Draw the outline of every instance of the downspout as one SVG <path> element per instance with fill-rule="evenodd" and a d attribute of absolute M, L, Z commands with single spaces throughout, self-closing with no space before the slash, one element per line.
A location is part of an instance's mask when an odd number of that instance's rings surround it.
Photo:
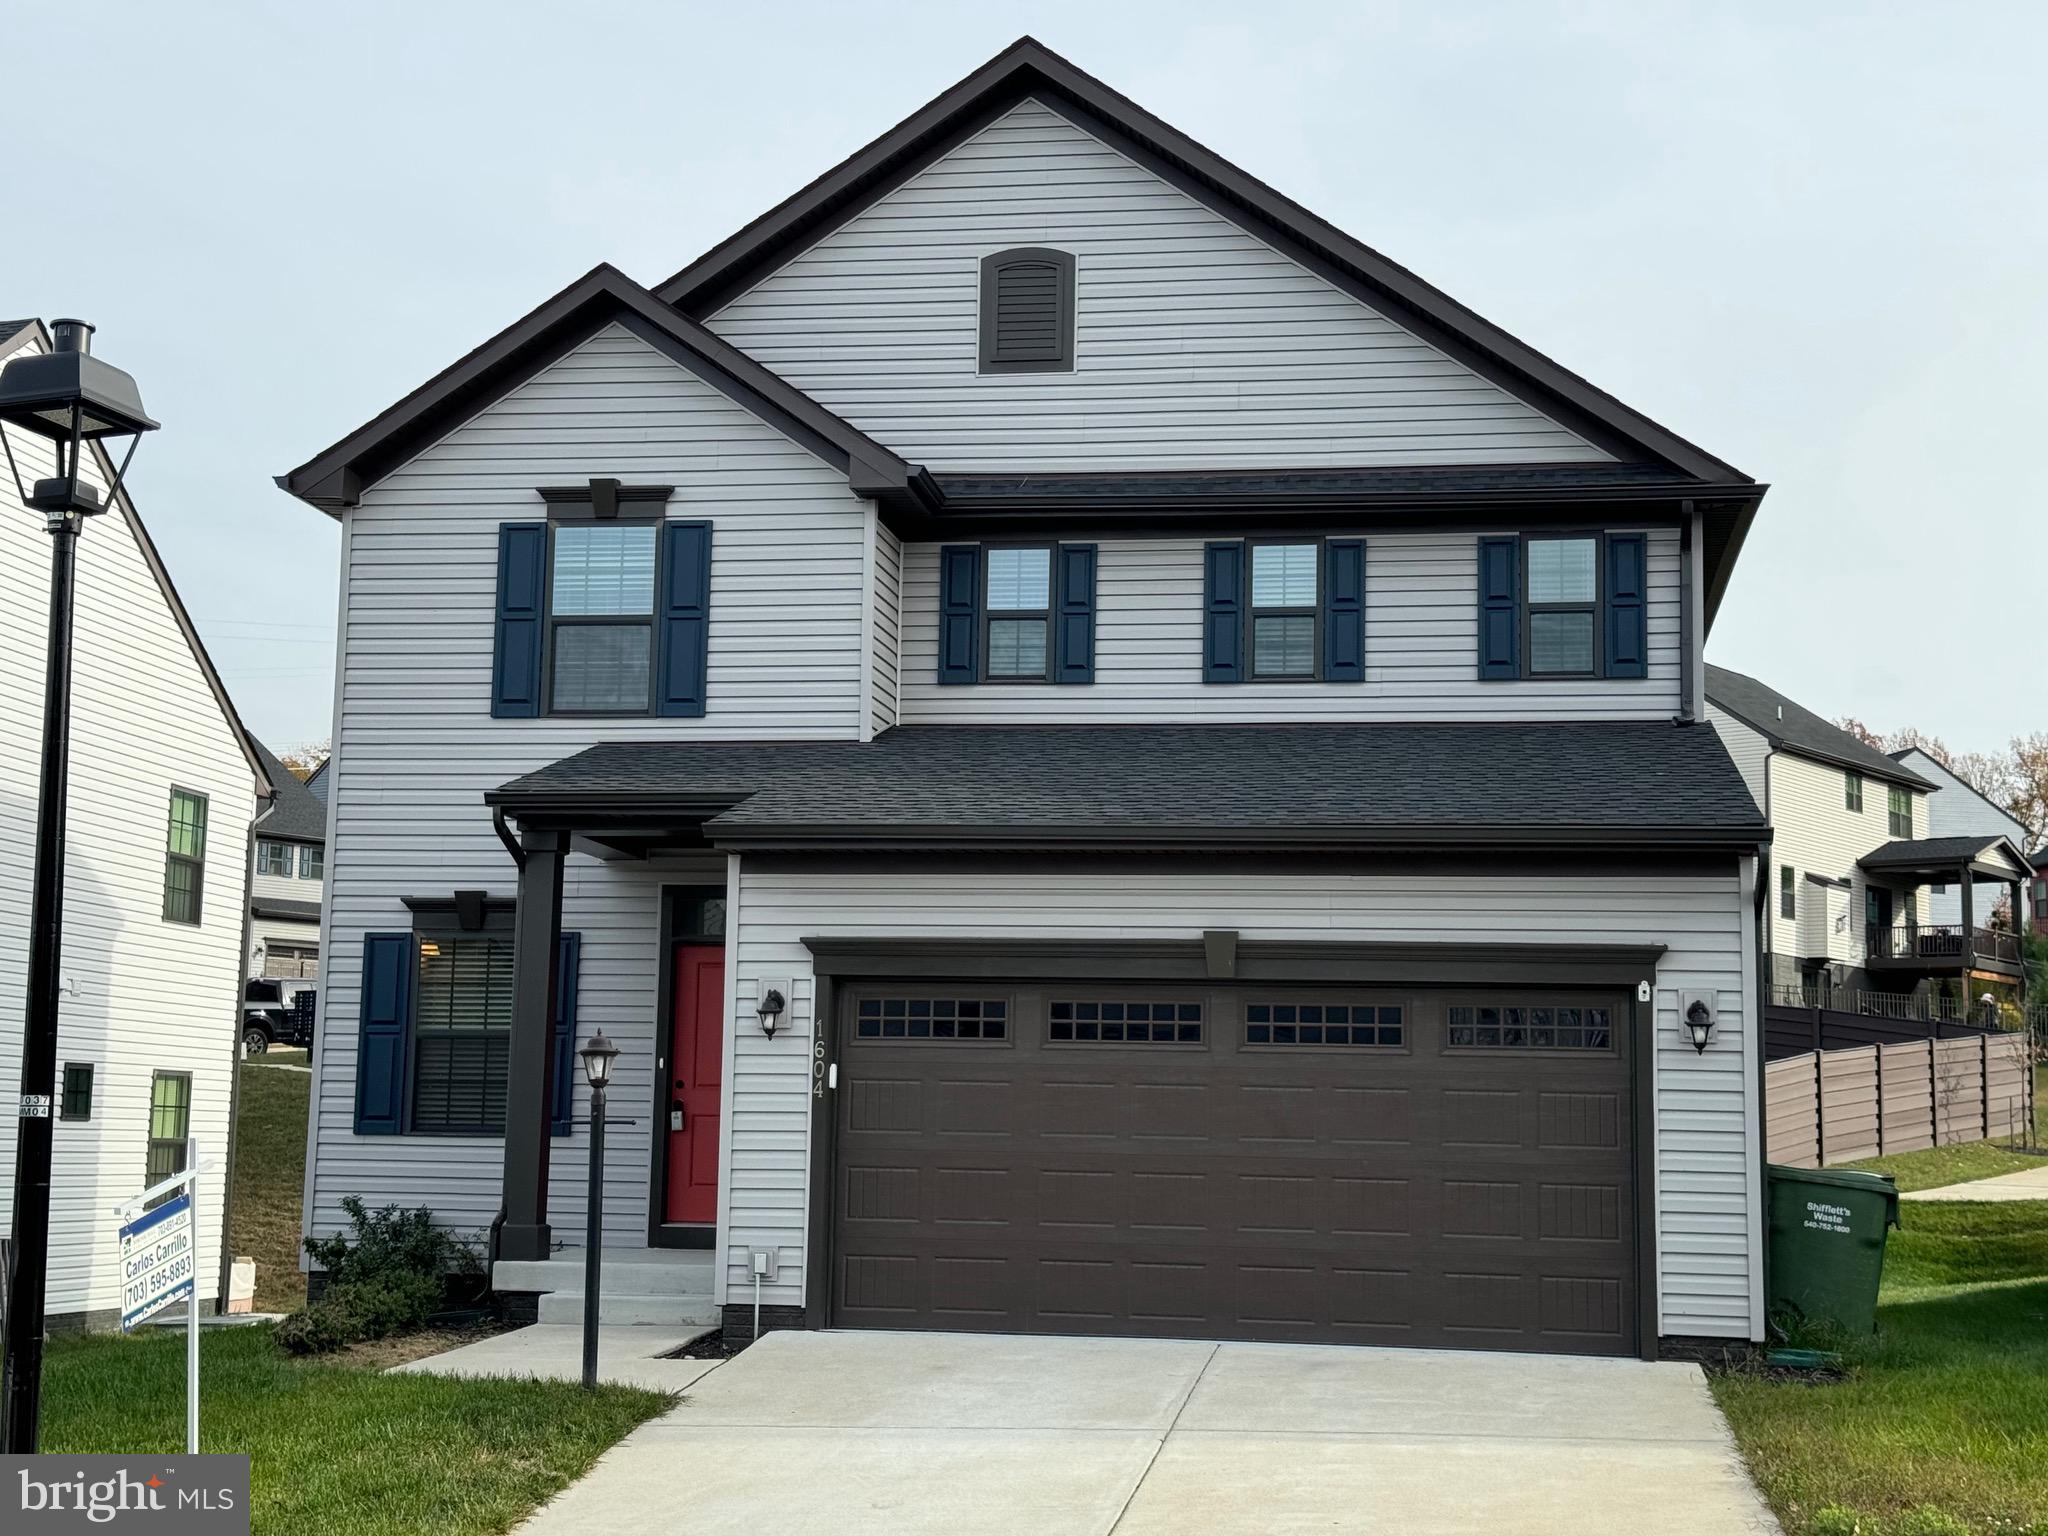
<path fill-rule="evenodd" d="M 511 830 L 503 808 L 494 806 L 492 814 L 493 829 L 517 868 L 523 871 L 526 861 L 526 855 Z M 508 1216 L 508 1208 L 501 1195 L 501 1202 L 488 1228 L 486 1243 L 486 1264 L 494 1267 L 498 1259 L 502 1228 Z"/>
<path fill-rule="evenodd" d="M 228 1308 L 233 1253 L 232 1220 L 232 1195 L 238 1145 L 239 1099 L 239 1077 L 242 1061 L 242 1039 L 250 961 L 250 946 L 253 924 L 250 892 L 258 825 L 276 809 L 278 794 L 274 786 L 270 794 L 257 799 L 267 802 L 250 823 L 245 838 L 241 899 L 241 931 L 231 1052 L 229 1126 L 222 1178 L 221 1251 L 216 1298 L 216 1315 L 225 1315 Z"/>

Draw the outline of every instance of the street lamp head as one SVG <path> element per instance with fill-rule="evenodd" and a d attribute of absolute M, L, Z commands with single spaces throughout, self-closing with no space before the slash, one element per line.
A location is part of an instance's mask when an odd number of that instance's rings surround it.
<path fill-rule="evenodd" d="M 82 444 L 120 437 L 130 437 L 129 455 L 142 434 L 157 429 L 158 423 L 144 412 L 133 377 L 90 355 L 91 324 L 66 318 L 52 323 L 53 350 L 47 353 L 22 353 L 0 368 L 0 437 L 8 426 L 55 444 L 57 477 L 37 481 L 33 492 L 21 492 L 27 505 L 50 514 L 95 513 L 105 508 L 98 489 L 79 481 Z M 6 457 L 13 463 L 11 444 Z"/>
<path fill-rule="evenodd" d="M 587 1042 L 578 1053 L 582 1060 L 588 1082 L 594 1091 L 602 1091 L 608 1084 L 615 1060 L 620 1053 L 618 1048 L 600 1031 Z"/>

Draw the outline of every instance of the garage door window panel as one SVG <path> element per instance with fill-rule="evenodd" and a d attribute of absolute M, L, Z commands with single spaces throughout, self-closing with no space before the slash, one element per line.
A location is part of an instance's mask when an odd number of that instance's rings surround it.
<path fill-rule="evenodd" d="M 1359 1002 L 1260 1000 L 1248 1001 L 1245 1008 L 1244 1044 L 1249 1047 L 1322 1047 L 1403 1049 L 1408 1039 L 1404 1008 L 1399 1005 Z"/>
<path fill-rule="evenodd" d="M 1614 1053 L 1614 1010 L 1605 1004 L 1547 1003 L 1455 1004 L 1448 1009 L 1445 1040 L 1448 1051 L 1489 1051 L 1597 1053 Z"/>
<path fill-rule="evenodd" d="M 856 1002 L 854 1034 L 857 1039 L 883 1042 L 1008 1044 L 1011 1012 L 1008 998 L 951 996 L 919 997 L 899 995 L 861 998 Z"/>
<path fill-rule="evenodd" d="M 1055 998 L 1048 1005 L 1047 1041 L 1055 1045 L 1159 1045 L 1200 1047 L 1204 1037 L 1204 1006 L 1199 1000 L 1174 999 Z"/>

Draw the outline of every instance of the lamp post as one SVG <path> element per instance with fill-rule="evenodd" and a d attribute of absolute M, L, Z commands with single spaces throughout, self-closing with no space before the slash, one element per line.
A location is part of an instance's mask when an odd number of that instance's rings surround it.
<path fill-rule="evenodd" d="M 85 519 L 111 506 L 142 434 L 159 425 L 145 414 L 131 376 L 89 355 L 93 326 L 74 319 L 52 324 L 53 351 L 19 356 L 0 369 L 0 444 L 24 506 L 43 513 L 53 539 L 35 860 L 11 1224 L 15 1271 L 7 1313 L 3 1448 L 11 1455 L 37 1451 L 50 1218 L 53 1110 L 57 1056 L 76 544 Z M 82 476 L 89 445 L 124 436 L 131 440 L 106 497 Z M 24 489 L 8 426 L 46 441 L 56 473 Z"/>
<path fill-rule="evenodd" d="M 591 1103 L 583 1330 L 582 1385 L 586 1391 L 594 1391 L 597 1384 L 597 1360 L 600 1301 L 604 1129 L 607 1087 L 618 1050 L 600 1030 L 579 1051 L 592 1093 Z"/>

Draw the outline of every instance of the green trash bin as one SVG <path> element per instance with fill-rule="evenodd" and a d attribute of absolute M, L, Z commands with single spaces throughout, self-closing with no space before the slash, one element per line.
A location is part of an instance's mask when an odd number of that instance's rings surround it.
<path fill-rule="evenodd" d="M 1888 1228 L 1899 1225 L 1899 1196 L 1894 1180 L 1886 1175 L 1843 1170 L 1817 1170 L 1769 1165 L 1767 1171 L 1770 1242 L 1768 1288 L 1773 1314 L 1785 1308 L 1808 1320 L 1831 1322 L 1852 1333 L 1872 1333 Z"/>

